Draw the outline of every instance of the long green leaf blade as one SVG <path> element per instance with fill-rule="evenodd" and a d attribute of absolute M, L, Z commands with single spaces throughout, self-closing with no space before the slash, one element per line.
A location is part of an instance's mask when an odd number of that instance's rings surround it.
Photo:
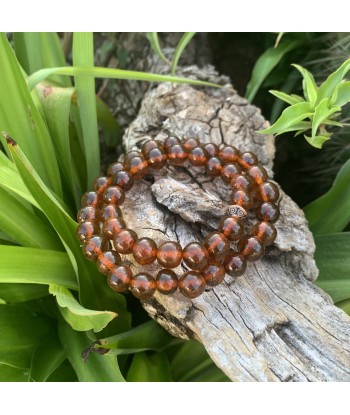
<path fill-rule="evenodd" d="M 197 32 L 186 32 L 182 37 L 179 42 L 177 46 L 172 60 L 171 67 L 171 75 L 174 76 L 175 74 L 177 65 L 180 58 L 184 50 L 193 37 L 196 33 Z"/>
<path fill-rule="evenodd" d="M 340 84 L 344 77 L 350 69 L 350 59 L 348 59 L 334 72 L 330 75 L 328 77 L 320 86 L 318 90 L 317 101 L 316 103 L 320 103 L 322 99 L 326 98 L 330 98 L 334 93 L 338 85 Z"/>
<path fill-rule="evenodd" d="M 305 99 L 310 102 L 310 103 L 312 107 L 315 103 L 317 98 L 317 86 L 313 76 L 309 71 L 299 65 L 293 64 L 294 67 L 300 72 L 303 77 L 303 86 Z"/>
<path fill-rule="evenodd" d="M 164 62 L 170 65 L 171 65 L 171 63 L 165 56 L 160 46 L 158 35 L 158 32 L 148 32 L 147 35 L 147 39 L 148 39 L 153 50 Z"/>
<path fill-rule="evenodd" d="M 341 83 L 337 88 L 336 93 L 335 105 L 340 106 L 340 107 L 350 102 L 350 81 L 349 81 Z"/>

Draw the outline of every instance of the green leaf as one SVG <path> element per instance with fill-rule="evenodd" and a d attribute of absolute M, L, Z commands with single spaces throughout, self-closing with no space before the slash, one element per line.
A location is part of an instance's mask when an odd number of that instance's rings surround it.
<path fill-rule="evenodd" d="M 311 106 L 313 107 L 316 101 L 317 97 L 317 86 L 313 76 L 309 71 L 299 65 L 294 64 L 291 66 L 293 66 L 300 72 L 303 77 L 303 87 L 305 99 L 310 102 Z"/>
<path fill-rule="evenodd" d="M 277 65 L 286 54 L 290 51 L 300 46 L 302 42 L 299 40 L 290 40 L 279 44 L 277 47 L 272 47 L 268 49 L 260 56 L 256 62 L 252 72 L 251 78 L 247 86 L 246 94 L 245 95 L 249 102 L 253 100 L 257 92 L 264 81 L 270 73 Z"/>
<path fill-rule="evenodd" d="M 49 295 L 48 288 L 47 286 L 39 284 L 31 284 L 9 283 L 0 283 L 0 298 L 4 300 L 7 303 L 14 303 L 25 302 L 33 300 L 44 297 Z"/>
<path fill-rule="evenodd" d="M 28 382 L 29 380 L 29 369 L 25 369 L 13 367 L 13 366 L 1 363 L 0 364 L 0 382 Z"/>
<path fill-rule="evenodd" d="M 0 245 L 0 283 L 13 283 L 36 284 L 58 284 L 76 290 L 78 288 L 75 275 L 67 254 L 63 252 L 32 248 L 27 248 L 16 246 L 6 246 Z"/>
<path fill-rule="evenodd" d="M 35 105 L 32 98 L 27 85 L 13 51 L 5 35 L 1 33 L 0 38 L 0 54 L 2 61 L 0 75 L 0 120 L 1 130 L 5 130 L 9 134 L 20 144 L 31 163 L 35 168 L 46 185 L 61 197 L 62 193 L 60 178 L 57 162 L 52 142 L 43 119 Z"/>
<path fill-rule="evenodd" d="M 330 190 L 322 196 L 312 202 L 303 209 L 309 223 L 309 226 L 313 233 L 318 235 L 338 232 L 342 231 L 350 221 L 350 160 L 348 160 L 342 167 L 338 173 L 334 182 Z"/>
<path fill-rule="evenodd" d="M 62 286 L 51 284 L 48 291 L 55 296 L 61 312 L 64 318 L 71 326 L 74 330 L 81 331 L 87 331 L 92 329 L 95 333 L 101 331 L 107 324 L 117 316 L 117 314 L 109 311 L 98 311 L 86 309 L 77 301 L 69 290 Z"/>
<path fill-rule="evenodd" d="M 318 91 L 317 104 L 321 102 L 325 98 L 331 98 L 339 84 L 340 84 L 344 77 L 350 69 L 350 59 L 348 59 L 334 72 L 330 75 L 328 77 L 320 86 Z"/>
<path fill-rule="evenodd" d="M 335 305 L 342 309 L 345 312 L 349 315 L 350 315 L 350 299 L 348 299 L 336 303 Z"/>
<path fill-rule="evenodd" d="M 330 139 L 330 134 L 329 136 L 325 135 L 320 135 L 312 137 L 311 137 L 304 135 L 304 137 L 309 144 L 316 148 L 321 149 L 324 143 Z"/>
<path fill-rule="evenodd" d="M 279 118 L 273 125 L 266 129 L 258 131 L 258 133 L 263 134 L 276 134 L 278 135 L 285 131 L 291 131 L 290 128 L 292 128 L 306 118 L 310 117 L 312 115 L 310 103 L 306 102 L 303 102 L 292 105 L 284 110 Z"/>
<path fill-rule="evenodd" d="M 270 93 L 276 97 L 287 103 L 291 105 L 296 104 L 300 102 L 304 102 L 304 100 L 303 98 L 296 95 L 289 95 L 283 92 L 274 90 L 270 90 L 269 93 Z"/>
<path fill-rule="evenodd" d="M 342 109 L 338 106 L 330 106 L 330 99 L 328 98 L 324 98 L 316 107 L 314 113 L 314 115 L 312 119 L 312 139 L 316 136 L 318 129 L 323 122 L 327 119 L 333 114 L 340 111 Z"/>
<path fill-rule="evenodd" d="M 117 362 L 116 357 L 112 355 L 101 356 L 97 354 L 92 354 L 89 358 L 87 362 L 84 362 L 81 355 L 83 350 L 84 350 L 96 339 L 93 337 L 89 338 L 87 333 L 74 331 L 68 324 L 63 321 L 59 322 L 59 335 L 66 354 L 77 375 L 80 382 L 111 382 L 124 381 L 124 379 L 120 372 Z"/>
<path fill-rule="evenodd" d="M 168 359 L 165 353 L 147 353 L 144 352 L 135 354 L 127 375 L 127 382 L 171 382 L 172 380 L 169 363 Z"/>
<path fill-rule="evenodd" d="M 98 124 L 102 128 L 102 132 L 104 140 L 107 146 L 115 148 L 116 147 L 121 136 L 120 131 L 119 125 L 106 104 L 98 97 L 96 97 L 96 103 Z"/>
<path fill-rule="evenodd" d="M 334 101 L 335 105 L 336 105 L 340 107 L 350 102 L 350 81 L 349 81 L 339 84 L 333 96 L 336 95 L 336 99 Z"/>
<path fill-rule="evenodd" d="M 73 368 L 68 360 L 66 359 L 49 377 L 46 382 L 76 382 L 78 381 L 77 376 Z"/>
<path fill-rule="evenodd" d="M 87 167 L 87 186 L 91 184 L 95 178 L 99 177 L 100 171 L 100 155 L 98 131 L 95 92 L 95 79 L 92 77 L 87 77 L 76 74 L 74 79 L 78 101 L 79 110 L 83 134 L 84 149 Z M 88 32 L 84 33 L 76 31 L 73 35 L 73 63 L 75 66 L 90 67 L 94 66 L 93 32 Z"/>
<path fill-rule="evenodd" d="M 148 32 L 147 35 L 147 39 L 149 40 L 151 47 L 156 54 L 166 63 L 170 65 L 171 65 L 171 63 L 165 56 L 160 46 L 159 42 L 158 33 L 156 32 Z"/>
<path fill-rule="evenodd" d="M 315 260 L 320 272 L 319 276 L 316 282 L 321 288 L 331 295 L 335 302 L 344 300 L 350 298 L 350 258 L 349 254 L 350 250 L 350 232 L 342 232 L 344 233 L 339 233 L 324 235 L 319 235 L 315 236 L 316 247 Z"/>
<path fill-rule="evenodd" d="M 171 75 L 174 76 L 175 74 L 177 65 L 180 58 L 184 50 L 190 41 L 196 33 L 197 32 L 186 32 L 182 37 L 179 42 L 176 48 L 171 64 Z"/>

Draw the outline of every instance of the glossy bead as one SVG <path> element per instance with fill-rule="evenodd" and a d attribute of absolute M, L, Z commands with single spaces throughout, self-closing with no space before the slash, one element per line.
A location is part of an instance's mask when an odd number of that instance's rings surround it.
<path fill-rule="evenodd" d="M 139 150 L 129 150 L 124 156 L 124 158 L 127 165 L 133 157 L 139 157 L 143 158 L 143 155 L 141 151 Z"/>
<path fill-rule="evenodd" d="M 219 152 L 219 148 L 216 144 L 212 143 L 208 143 L 203 146 L 205 150 L 206 150 L 209 155 L 209 157 L 218 156 Z"/>
<path fill-rule="evenodd" d="M 135 297 L 141 300 L 146 300 L 151 298 L 155 292 L 156 288 L 156 282 L 154 278 L 150 274 L 143 272 L 137 274 L 131 279 L 130 286 L 130 290 Z"/>
<path fill-rule="evenodd" d="M 109 251 L 105 251 L 103 252 L 98 256 L 97 263 L 98 270 L 103 274 L 107 275 L 111 269 L 117 265 L 119 265 L 121 261 L 121 257 L 120 256 L 117 252 L 110 250 Z"/>
<path fill-rule="evenodd" d="M 157 140 L 152 139 L 147 141 L 142 145 L 142 146 L 141 150 L 143 155 L 146 157 L 146 155 L 150 150 L 155 148 L 162 149 L 163 149 L 163 144 Z"/>
<path fill-rule="evenodd" d="M 117 292 L 125 292 L 129 288 L 130 282 L 133 276 L 132 272 L 129 266 L 125 265 L 117 265 L 110 270 L 108 274 L 107 282 L 111 289 Z"/>
<path fill-rule="evenodd" d="M 252 229 L 252 234 L 257 237 L 258 237 L 260 241 L 262 241 L 265 246 L 271 245 L 275 240 L 277 235 L 277 231 L 275 227 L 269 222 L 257 222 Z"/>
<path fill-rule="evenodd" d="M 86 243 L 88 239 L 90 239 L 93 235 L 97 233 L 96 225 L 92 222 L 87 221 L 79 224 L 77 230 L 77 237 L 80 242 L 85 243 Z"/>
<path fill-rule="evenodd" d="M 252 166 L 258 164 L 258 162 L 257 158 L 255 154 L 251 152 L 244 152 L 246 153 L 242 153 L 238 160 L 239 163 L 243 168 L 248 169 Z"/>
<path fill-rule="evenodd" d="M 181 263 L 182 255 L 182 249 L 180 244 L 176 242 L 171 241 L 165 242 L 161 244 L 158 248 L 157 255 L 157 260 L 160 265 L 167 268 L 176 268 Z"/>
<path fill-rule="evenodd" d="M 200 244 L 196 242 L 192 242 L 184 247 L 182 254 L 183 260 L 188 267 L 194 270 L 200 270 L 205 267 L 208 263 L 209 259 L 209 255 L 207 249 Z"/>
<path fill-rule="evenodd" d="M 178 285 L 178 280 L 177 276 L 174 271 L 167 269 L 163 269 L 158 272 L 156 279 L 156 284 L 157 290 L 161 293 L 166 295 L 174 293 L 177 289 Z"/>
<path fill-rule="evenodd" d="M 275 204 L 268 202 L 264 202 L 258 207 L 257 212 L 257 218 L 261 221 L 267 221 L 273 223 L 277 221 L 280 213 L 278 208 Z"/>
<path fill-rule="evenodd" d="M 243 174 L 239 174 L 235 176 L 231 182 L 231 188 L 235 191 L 242 190 L 247 192 L 251 192 L 253 189 L 253 183 L 251 179 L 247 176 Z"/>
<path fill-rule="evenodd" d="M 219 263 L 223 261 L 229 251 L 230 246 L 228 240 L 222 233 L 218 232 L 212 232 L 205 238 L 204 243 L 204 247 L 207 249 L 211 262 Z"/>
<path fill-rule="evenodd" d="M 132 252 L 134 243 L 137 239 L 137 235 L 133 230 L 129 229 L 123 229 L 115 235 L 113 241 L 114 247 L 116 251 L 122 254 L 129 254 Z"/>
<path fill-rule="evenodd" d="M 168 154 L 167 154 L 169 162 L 174 165 L 178 165 L 179 166 L 183 164 L 187 159 L 188 155 L 186 150 L 183 145 L 179 144 L 175 144 L 168 150 Z"/>
<path fill-rule="evenodd" d="M 121 217 L 117 217 L 109 219 L 103 223 L 103 227 L 102 229 L 104 237 L 110 240 L 113 239 L 116 234 L 121 231 L 121 230 L 126 228 L 126 225 L 124 221 Z"/>
<path fill-rule="evenodd" d="M 177 137 L 171 136 L 164 140 L 164 150 L 168 153 L 171 147 L 177 144 L 181 144 L 180 140 Z"/>
<path fill-rule="evenodd" d="M 98 193 L 102 193 L 110 184 L 110 178 L 106 177 L 102 177 L 98 178 L 94 181 L 93 186 L 94 190 Z"/>
<path fill-rule="evenodd" d="M 184 139 L 183 145 L 187 152 L 188 152 L 192 149 L 199 146 L 200 144 L 198 139 L 194 138 L 189 138 L 185 140 Z"/>
<path fill-rule="evenodd" d="M 224 262 L 224 266 L 227 274 L 233 277 L 237 277 L 242 275 L 244 274 L 246 270 L 247 264 L 246 260 L 243 255 L 239 253 L 234 251 L 230 251 L 226 258 Z"/>
<path fill-rule="evenodd" d="M 94 235 L 91 239 L 89 239 L 82 249 L 85 256 L 88 260 L 92 261 L 96 261 L 98 257 L 107 247 L 108 246 L 105 240 L 99 236 L 98 235 Z"/>
<path fill-rule="evenodd" d="M 253 205 L 253 197 L 248 193 L 242 190 L 237 190 L 232 193 L 230 200 L 232 205 L 238 205 L 242 207 L 246 210 L 250 210 Z"/>
<path fill-rule="evenodd" d="M 96 216 L 96 211 L 94 207 L 88 206 L 79 210 L 77 214 L 77 219 L 79 223 L 87 221 L 92 222 L 95 220 Z"/>
<path fill-rule="evenodd" d="M 223 217 L 220 222 L 218 227 L 218 231 L 222 233 L 229 241 L 235 241 L 239 240 L 242 236 L 244 231 L 244 226 L 242 220 L 236 217 L 226 216 L 228 217 Z"/>
<path fill-rule="evenodd" d="M 279 190 L 276 184 L 267 181 L 259 186 L 259 190 L 261 199 L 265 202 L 277 202 L 279 198 L 280 194 Z"/>
<path fill-rule="evenodd" d="M 257 237 L 253 236 L 249 236 L 241 239 L 238 243 L 238 251 L 249 261 L 256 261 L 260 259 L 264 254 L 264 246 L 260 240 Z"/>
<path fill-rule="evenodd" d="M 148 171 L 148 162 L 141 156 L 133 156 L 129 161 L 129 169 L 130 173 L 135 179 L 139 179 L 143 177 Z"/>
<path fill-rule="evenodd" d="M 105 189 L 105 190 L 103 194 L 103 200 L 105 204 L 110 204 L 118 206 L 122 205 L 125 199 L 125 193 L 123 189 L 118 186 L 110 186 Z"/>
<path fill-rule="evenodd" d="M 160 169 L 165 166 L 165 165 L 167 161 L 167 156 L 164 150 L 156 147 L 151 149 L 147 152 L 146 157 L 145 157 L 148 162 L 149 167 L 155 169 Z"/>
<path fill-rule="evenodd" d="M 205 281 L 208 286 L 215 286 L 219 284 L 224 280 L 225 274 L 225 269 L 223 265 L 209 264 L 208 266 L 201 271 L 202 276 L 204 277 Z"/>
<path fill-rule="evenodd" d="M 111 164 L 108 168 L 107 172 L 108 176 L 113 176 L 120 171 L 124 171 L 128 168 L 123 163 L 119 162 L 114 162 L 116 163 Z"/>
<path fill-rule="evenodd" d="M 205 166 L 207 162 L 209 157 L 208 154 L 204 148 L 200 146 L 198 146 L 193 148 L 188 151 L 188 159 L 193 166 Z"/>
<path fill-rule="evenodd" d="M 133 187 L 134 183 L 134 179 L 130 173 L 124 170 L 121 170 L 117 172 L 112 176 L 111 185 L 117 186 L 121 188 L 125 191 L 129 190 Z"/>
<path fill-rule="evenodd" d="M 122 214 L 120 208 L 114 205 L 110 205 L 105 205 L 99 210 L 98 215 L 98 220 L 102 221 L 106 221 L 113 218 L 117 218 L 122 216 Z"/>
<path fill-rule="evenodd" d="M 221 159 L 219 157 L 215 156 L 209 158 L 206 169 L 207 173 L 208 174 L 215 177 L 220 175 L 223 167 L 223 163 Z"/>
<path fill-rule="evenodd" d="M 237 164 L 233 163 L 229 163 L 224 165 L 221 171 L 221 176 L 222 180 L 226 183 L 231 183 L 234 178 L 241 173 L 241 169 L 240 168 Z"/>
<path fill-rule="evenodd" d="M 196 271 L 188 271 L 179 278 L 178 285 L 179 289 L 182 294 L 186 297 L 190 299 L 195 298 L 199 296 L 204 292 L 206 285 L 204 277 L 200 273 Z"/>
<path fill-rule="evenodd" d="M 81 201 L 82 207 L 88 207 L 86 206 L 96 207 L 96 206 L 98 203 L 98 196 L 96 192 L 91 191 L 83 194 Z"/>
<path fill-rule="evenodd" d="M 247 174 L 257 185 L 261 185 L 262 183 L 268 179 L 268 175 L 264 167 L 260 166 L 253 166 L 247 170 Z"/>
<path fill-rule="evenodd" d="M 157 245 L 152 239 L 145 237 L 136 240 L 133 246 L 132 252 L 135 259 L 139 264 L 145 265 L 150 264 L 154 262 L 157 256 Z"/>
<path fill-rule="evenodd" d="M 224 163 L 230 163 L 234 162 L 238 160 L 240 154 L 238 150 L 234 147 L 229 145 L 225 145 L 224 147 L 220 149 L 219 154 L 219 156 Z"/>

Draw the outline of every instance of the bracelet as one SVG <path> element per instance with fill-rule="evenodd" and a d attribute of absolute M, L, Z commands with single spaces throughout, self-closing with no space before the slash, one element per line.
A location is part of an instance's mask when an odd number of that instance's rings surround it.
<path fill-rule="evenodd" d="M 93 186 L 94 190 L 84 194 L 82 198 L 82 206 L 77 215 L 78 221 L 77 236 L 82 245 L 83 253 L 88 260 L 95 261 L 100 272 L 106 275 L 109 286 L 116 292 L 124 292 L 130 290 L 134 296 L 142 300 L 150 299 L 156 291 L 166 295 L 172 294 L 178 289 L 187 298 L 195 298 L 202 294 L 207 286 L 216 286 L 222 282 L 226 274 L 235 277 L 244 275 L 248 261 L 257 261 L 264 255 L 265 247 L 273 243 L 278 233 L 273 224 L 279 217 L 279 210 L 277 204 L 279 197 L 278 187 L 268 179 L 268 175 L 264 167 L 259 166 L 256 155 L 251 152 L 240 153 L 237 148 L 225 144 L 219 147 L 213 143 L 201 144 L 194 137 L 182 141 L 176 137 L 169 137 L 163 142 L 149 138 L 142 146 L 141 150 L 132 150 L 123 156 L 123 161 L 111 164 L 108 169 L 107 176 L 96 179 Z M 176 166 L 181 166 L 186 162 L 193 166 L 205 168 L 208 175 L 220 178 L 233 189 L 226 215 L 221 219 L 217 231 L 212 232 L 206 236 L 203 243 L 191 242 L 183 248 L 177 241 L 165 241 L 158 246 L 152 239 L 145 237 L 138 238 L 136 232 L 126 226 L 120 207 L 125 199 L 125 193 L 133 187 L 135 181 L 156 170 L 163 168 L 167 162 Z M 120 254 L 132 254 L 136 262 L 142 265 L 147 265 L 157 261 L 162 268 L 155 277 L 146 271 L 134 275 L 127 261 L 122 261 Z M 247 234 L 245 220 L 249 210 L 255 211 L 257 221 Z M 179 276 L 173 271 L 182 263 L 188 271 Z"/>

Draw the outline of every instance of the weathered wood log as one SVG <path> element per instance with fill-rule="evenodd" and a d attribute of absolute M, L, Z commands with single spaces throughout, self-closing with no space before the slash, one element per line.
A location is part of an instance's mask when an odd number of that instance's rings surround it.
<path fill-rule="evenodd" d="M 277 223 L 278 237 L 263 259 L 256 263 L 249 263 L 246 274 L 234 280 L 227 275 L 223 283 L 191 301 L 178 294 L 167 296 L 159 294 L 143 304 L 148 313 L 174 335 L 183 338 L 195 338 L 202 342 L 212 358 L 230 379 L 237 381 L 350 381 L 350 318 L 333 304 L 329 296 L 313 284 L 318 272 L 313 259 L 315 246 L 303 213 L 293 201 L 281 190 L 280 210 L 282 215 Z M 226 143 L 234 145 L 243 150 L 254 151 L 271 175 L 274 153 L 274 137 L 260 135 L 255 132 L 267 125 L 259 110 L 237 95 L 229 84 L 221 89 L 207 89 L 181 85 L 162 84 L 147 93 L 143 100 L 139 114 L 125 133 L 123 141 L 126 151 L 143 144 L 145 135 L 163 140 L 170 135 L 181 137 L 198 137 L 201 142 Z M 177 240 L 184 246 L 195 239 L 202 241 L 206 234 L 216 228 L 228 202 L 228 188 L 218 179 L 210 179 L 201 168 L 185 167 L 167 167 L 156 173 L 154 178 L 141 180 L 129 193 L 123 209 L 126 221 L 141 236 L 151 237 L 159 244 L 167 240 Z M 192 66 L 184 70 L 183 75 L 224 83 L 228 80 L 223 77 L 219 78 L 212 68 L 199 69 Z M 156 272 L 159 268 L 154 264 L 147 266 L 151 272 Z M 184 271 L 180 266 L 176 271 L 180 273 Z"/>

